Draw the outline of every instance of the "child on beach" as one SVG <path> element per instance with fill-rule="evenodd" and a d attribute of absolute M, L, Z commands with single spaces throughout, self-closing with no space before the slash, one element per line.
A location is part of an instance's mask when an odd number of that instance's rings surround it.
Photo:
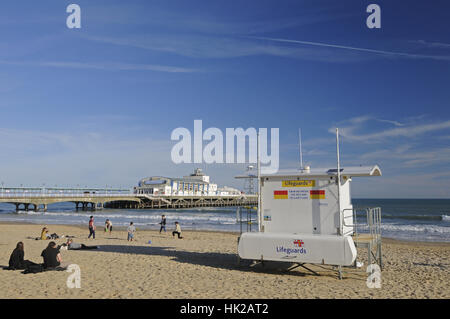
<path fill-rule="evenodd" d="M 135 225 L 134 227 L 133 222 L 130 222 L 130 226 L 127 228 L 128 234 L 127 240 L 129 241 L 133 241 L 136 230 Z"/>
<path fill-rule="evenodd" d="M 105 231 L 106 233 L 109 229 L 110 234 L 112 231 L 112 222 L 108 219 L 106 219 L 105 224 Z"/>
<path fill-rule="evenodd" d="M 175 225 L 175 229 L 172 233 L 172 234 L 174 237 L 176 233 L 177 234 L 179 239 L 181 239 L 184 237 L 181 237 L 181 228 L 178 222 L 176 220 Z"/>
<path fill-rule="evenodd" d="M 92 216 L 90 216 L 89 225 L 89 233 L 90 231 L 88 238 L 89 239 L 92 235 L 94 240 L 95 238 L 95 232 L 94 217 Z"/>
<path fill-rule="evenodd" d="M 163 229 L 165 233 L 166 231 L 166 219 L 165 215 L 162 215 L 162 218 L 160 224 L 161 225 L 159 233 L 160 231 L 160 234 Z"/>

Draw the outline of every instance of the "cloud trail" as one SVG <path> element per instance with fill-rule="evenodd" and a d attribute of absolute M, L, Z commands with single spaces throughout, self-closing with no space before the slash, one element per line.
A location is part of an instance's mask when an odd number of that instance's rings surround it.
<path fill-rule="evenodd" d="M 291 43 L 323 47 L 334 48 L 348 50 L 370 53 L 383 55 L 395 57 L 420 58 L 421 59 L 430 59 L 446 61 L 450 61 L 450 56 L 443 56 L 427 55 L 415 54 L 400 52 L 389 51 L 372 49 L 356 47 L 325 43 L 317 42 L 306 41 L 286 39 L 280 38 L 258 37 L 251 36 L 246 38 L 264 40 L 278 42 Z"/>

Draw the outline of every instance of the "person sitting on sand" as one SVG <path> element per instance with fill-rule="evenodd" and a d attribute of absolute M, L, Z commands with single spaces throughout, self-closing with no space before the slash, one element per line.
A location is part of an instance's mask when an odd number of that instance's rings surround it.
<path fill-rule="evenodd" d="M 54 233 L 50 235 L 49 234 L 48 235 L 49 231 L 47 227 L 44 227 L 41 232 L 41 234 L 40 239 L 43 240 L 57 239 L 60 237 L 55 233 Z M 37 239 L 39 239 L 38 237 Z"/>
<path fill-rule="evenodd" d="M 23 242 L 18 242 L 10 257 L 9 261 L 9 265 L 8 269 L 12 270 L 21 269 L 25 269 L 30 265 L 36 265 L 36 264 L 28 260 L 24 260 L 24 246 Z"/>
<path fill-rule="evenodd" d="M 44 227 L 41 232 L 40 240 L 41 238 L 41 240 L 45 240 L 50 239 L 50 235 L 48 235 L 48 231 L 49 232 L 47 228 L 48 227 Z"/>
<path fill-rule="evenodd" d="M 68 239 L 66 243 L 64 244 L 67 248 L 69 250 L 85 250 L 96 249 L 99 247 L 97 246 L 87 246 L 83 244 L 75 243 L 72 239 Z"/>
<path fill-rule="evenodd" d="M 128 234 L 127 240 L 129 241 L 133 241 L 136 230 L 135 225 L 134 227 L 133 222 L 130 222 L 130 226 L 127 228 Z"/>
<path fill-rule="evenodd" d="M 56 247 L 56 242 L 52 241 L 48 244 L 47 248 L 42 251 L 41 256 L 42 256 L 44 261 L 42 266 L 46 269 L 51 268 L 55 268 L 59 266 L 64 267 L 62 264 L 62 258 L 58 247 Z"/>
<path fill-rule="evenodd" d="M 177 234 L 179 239 L 181 239 L 184 237 L 181 237 L 181 229 L 180 225 L 176 220 L 175 225 L 175 229 L 172 233 L 172 234 L 174 237 L 176 233 Z"/>

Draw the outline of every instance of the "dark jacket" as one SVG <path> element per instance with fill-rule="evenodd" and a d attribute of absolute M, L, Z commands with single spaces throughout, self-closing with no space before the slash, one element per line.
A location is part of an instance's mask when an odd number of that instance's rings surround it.
<path fill-rule="evenodd" d="M 59 266 L 60 264 L 58 260 L 57 259 L 57 255 L 59 254 L 59 250 L 58 248 L 54 248 L 48 247 L 42 251 L 41 255 L 43 258 L 44 262 L 43 264 L 44 268 L 54 268 Z"/>
<path fill-rule="evenodd" d="M 24 260 L 24 251 L 16 248 L 12 253 L 9 260 L 9 268 L 12 269 L 24 269 L 26 268 L 26 264 Z"/>

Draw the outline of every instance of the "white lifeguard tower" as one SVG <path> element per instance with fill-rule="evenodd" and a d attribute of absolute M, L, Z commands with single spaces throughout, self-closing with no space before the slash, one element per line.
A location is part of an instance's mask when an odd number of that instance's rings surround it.
<path fill-rule="evenodd" d="M 303 264 L 317 264 L 338 266 L 339 278 L 342 278 L 341 267 L 354 265 L 357 255 L 355 244 L 356 219 L 351 200 L 350 186 L 353 177 L 381 176 L 381 170 L 377 165 L 369 167 L 340 167 L 338 154 L 338 168 L 324 169 L 313 169 L 309 167 L 305 167 L 298 170 L 280 171 L 276 174 L 264 175 L 259 174 L 259 188 L 260 194 L 257 219 L 258 227 L 258 232 L 246 232 L 241 234 L 238 243 L 238 254 L 240 259 L 259 261 L 274 261 L 294 263 L 307 269 Z M 372 245 L 377 244 L 377 257 L 381 258 L 381 235 L 372 231 L 374 224 L 379 223 L 380 209 L 373 210 L 369 209 L 367 213 L 369 233 L 365 236 L 366 240 L 361 240 L 359 246 L 369 247 L 369 264 Z"/>

